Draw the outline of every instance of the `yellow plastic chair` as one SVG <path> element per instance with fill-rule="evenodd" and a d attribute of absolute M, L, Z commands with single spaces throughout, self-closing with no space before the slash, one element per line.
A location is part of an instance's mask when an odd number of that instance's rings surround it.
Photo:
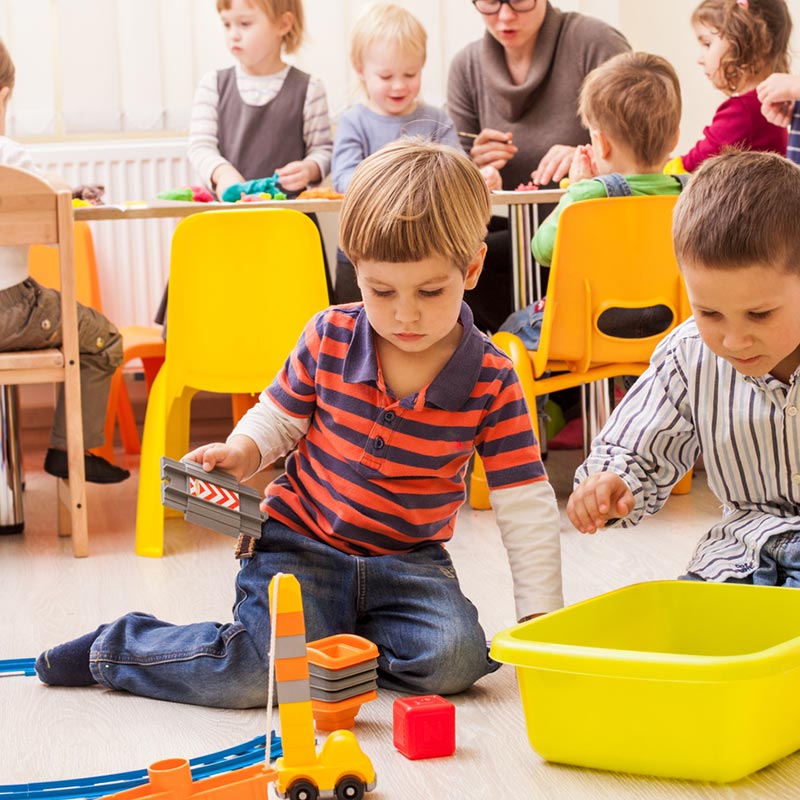
<path fill-rule="evenodd" d="M 690 315 L 690 308 L 672 245 L 671 220 L 677 196 L 640 196 L 591 200 L 569 205 L 559 219 L 538 351 L 528 351 L 517 336 L 500 331 L 492 340 L 512 358 L 537 430 L 536 397 L 559 390 L 625 375 L 640 375 L 647 367 L 653 351 L 666 334 Z M 638 339 L 613 337 L 601 332 L 596 324 L 602 312 L 612 308 L 640 308 L 664 304 L 672 313 L 672 324 L 660 334 Z M 484 471 L 477 458 L 471 482 L 470 501 L 475 508 L 489 508 Z M 691 473 L 672 492 L 684 494 L 691 479 Z"/>
<path fill-rule="evenodd" d="M 273 380 L 312 315 L 328 306 L 327 285 L 320 236 L 314 224 L 304 214 L 288 209 L 239 209 L 198 213 L 181 221 L 174 232 L 171 254 L 166 359 L 149 394 L 143 434 L 136 527 L 136 553 L 157 558 L 163 555 L 164 511 L 161 502 L 160 458 L 164 455 L 178 459 L 189 450 L 190 401 L 198 390 L 221 393 L 257 394 Z"/>
<path fill-rule="evenodd" d="M 0 246 L 25 246 L 37 243 L 52 245 L 60 275 L 62 324 L 62 347 L 32 351 L 0 352 L 0 385 L 6 385 L 64 382 L 69 482 L 57 479 L 58 529 L 60 535 L 72 535 L 73 554 L 77 557 L 88 556 L 88 532 L 85 481 L 77 312 L 73 255 L 73 218 L 71 192 L 66 188 L 56 189 L 44 180 L 26 171 L 0 165 Z"/>
<path fill-rule="evenodd" d="M 114 460 L 114 434 L 118 424 L 125 454 L 136 454 L 140 453 L 140 440 L 128 392 L 124 381 L 123 370 L 125 364 L 140 358 L 143 368 L 146 385 L 149 390 L 165 357 L 165 345 L 160 327 L 132 325 L 119 327 L 123 340 L 123 363 L 114 374 L 110 387 L 104 433 L 105 439 L 103 446 L 93 449 L 94 453 L 110 461 Z M 91 229 L 86 222 L 79 221 L 74 223 L 74 257 L 77 301 L 103 313 L 98 271 Z M 29 249 L 29 269 L 31 276 L 41 284 L 56 289 L 60 288 L 57 255 L 53 248 L 37 245 Z"/>

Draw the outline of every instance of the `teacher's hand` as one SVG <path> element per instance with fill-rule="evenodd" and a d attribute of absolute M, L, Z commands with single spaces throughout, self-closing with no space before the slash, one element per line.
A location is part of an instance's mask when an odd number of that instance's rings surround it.
<path fill-rule="evenodd" d="M 554 145 L 545 154 L 536 168 L 531 174 L 531 180 L 536 184 L 542 186 L 549 184 L 554 181 L 559 181 L 568 174 L 575 152 L 575 147 L 563 145 Z"/>
<path fill-rule="evenodd" d="M 512 133 L 490 129 L 483 129 L 477 136 L 470 152 L 471 157 L 478 167 L 491 166 L 498 170 L 502 169 L 511 158 L 517 153 L 518 149 L 512 142 Z"/>

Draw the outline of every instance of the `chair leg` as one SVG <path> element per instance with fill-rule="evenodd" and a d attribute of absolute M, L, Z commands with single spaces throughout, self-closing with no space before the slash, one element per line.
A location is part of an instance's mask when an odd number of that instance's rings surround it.
<path fill-rule="evenodd" d="M 117 417 L 117 411 L 119 400 L 119 389 L 122 378 L 122 368 L 120 367 L 115 372 L 112 377 L 109 388 L 109 392 L 104 427 L 104 443 L 100 446 L 92 449 L 92 453 L 110 462 L 114 463 L 114 442 Z"/>
<path fill-rule="evenodd" d="M 233 425 L 235 426 L 248 410 L 258 402 L 258 395 L 254 394 L 233 394 L 231 397 L 232 413 Z"/>
<path fill-rule="evenodd" d="M 143 367 L 146 389 L 150 390 L 160 369 L 164 362 L 164 356 L 159 356 L 157 357 L 142 357 L 141 360 Z"/>
<path fill-rule="evenodd" d="M 470 483 L 469 502 L 473 508 L 483 510 L 491 508 L 488 486 L 486 479 L 485 471 L 480 458 L 476 452 L 473 459 L 473 466 Z"/>
<path fill-rule="evenodd" d="M 149 394 L 146 411 L 142 444 L 136 522 L 136 553 L 143 556 L 156 557 L 163 557 L 164 531 L 164 512 L 161 501 L 160 459 L 165 452 L 167 433 L 166 406 L 166 389 L 163 373 L 157 377 Z"/>
<path fill-rule="evenodd" d="M 693 473 L 693 469 L 690 469 L 673 487 L 671 493 L 673 495 L 682 495 L 690 493 L 691 489 Z"/>
<path fill-rule="evenodd" d="M 118 423 L 124 451 L 126 454 L 133 455 L 139 454 L 141 450 L 141 444 L 131 403 L 130 396 L 125 383 L 124 378 L 121 379 L 116 408 Z"/>
<path fill-rule="evenodd" d="M 76 374 L 75 379 L 65 381 L 65 400 L 67 436 L 67 451 L 68 469 L 70 477 L 66 491 L 63 487 L 58 491 L 59 519 L 62 514 L 61 509 L 68 506 L 74 557 L 85 557 L 89 555 L 88 542 L 88 521 L 86 495 L 82 415 L 79 378 Z M 73 368 L 79 370 L 77 363 Z"/>

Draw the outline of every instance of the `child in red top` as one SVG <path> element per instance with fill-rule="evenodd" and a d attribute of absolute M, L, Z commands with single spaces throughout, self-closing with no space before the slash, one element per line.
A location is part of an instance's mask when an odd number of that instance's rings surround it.
<path fill-rule="evenodd" d="M 771 151 L 786 155 L 787 129 L 770 123 L 761 113 L 761 104 L 756 93 L 756 86 L 774 71 L 788 72 L 788 49 L 792 23 L 785 0 L 703 0 L 692 15 L 692 22 L 701 50 L 698 62 L 713 85 L 729 96 L 718 108 L 710 125 L 704 129 L 703 136 L 688 153 L 680 157 L 683 169 L 691 173 L 707 158 L 717 154 L 726 146 L 735 146 L 751 150 Z"/>

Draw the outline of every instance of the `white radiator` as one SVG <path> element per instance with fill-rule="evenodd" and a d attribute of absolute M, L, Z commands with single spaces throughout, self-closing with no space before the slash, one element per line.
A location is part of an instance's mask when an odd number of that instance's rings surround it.
<path fill-rule="evenodd" d="M 162 190 L 188 185 L 190 172 L 186 156 L 186 139 L 157 139 L 149 140 L 41 144 L 27 146 L 34 158 L 46 172 L 60 175 L 71 186 L 87 183 L 99 183 L 107 187 L 104 199 L 107 204 L 120 204 L 126 201 L 151 200 Z M 171 236 L 178 220 L 172 219 L 154 220 L 116 220 L 91 223 L 98 265 L 103 311 L 117 325 L 152 324 L 167 279 Z"/>

